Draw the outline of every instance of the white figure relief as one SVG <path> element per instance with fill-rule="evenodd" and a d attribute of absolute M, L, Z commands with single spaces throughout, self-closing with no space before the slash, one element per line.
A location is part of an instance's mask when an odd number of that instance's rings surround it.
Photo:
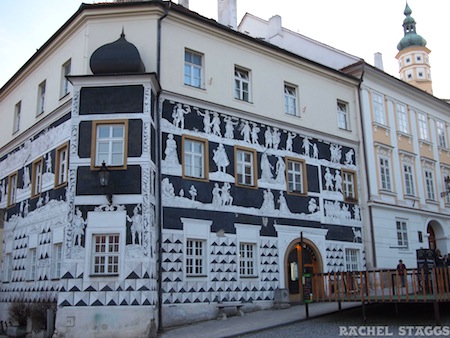
<path fill-rule="evenodd" d="M 331 162 L 335 163 L 339 163 L 341 159 L 342 155 L 341 152 L 342 146 L 333 144 L 331 144 L 330 147 L 330 154 L 331 154 L 330 158 Z"/>
<path fill-rule="evenodd" d="M 165 197 L 173 197 L 175 196 L 175 192 L 173 184 L 171 183 L 167 177 L 162 180 L 162 192 Z"/>
<path fill-rule="evenodd" d="M 304 155 L 308 157 L 310 157 L 310 153 L 311 143 L 308 137 L 306 135 L 303 140 L 302 148 L 304 149 Z"/>
<path fill-rule="evenodd" d="M 333 176 L 330 172 L 330 169 L 327 167 L 325 170 L 326 172 L 324 176 L 325 180 L 325 189 L 331 191 L 333 190 Z"/>
<path fill-rule="evenodd" d="M 314 143 L 313 146 L 313 157 L 314 159 L 318 159 L 319 155 L 318 147 L 316 143 Z"/>
<path fill-rule="evenodd" d="M 191 197 L 191 200 L 194 201 L 195 201 L 197 194 L 197 190 L 194 185 L 191 185 L 190 190 L 189 188 L 189 193 Z"/>
<path fill-rule="evenodd" d="M 293 149 L 293 141 L 297 134 L 289 132 L 287 134 L 286 146 L 286 150 L 288 151 L 292 151 Z"/>
<path fill-rule="evenodd" d="M 184 129 L 184 121 L 185 115 L 190 114 L 191 110 L 189 106 L 185 105 L 185 109 L 184 110 L 181 103 L 177 103 L 174 108 L 172 114 L 173 121 L 173 125 L 178 128 Z"/>
<path fill-rule="evenodd" d="M 219 187 L 218 183 L 215 183 L 212 192 L 212 202 L 213 206 L 217 208 L 221 206 L 222 204 L 221 192 L 221 188 Z"/>
<path fill-rule="evenodd" d="M 226 168 L 230 163 L 224 147 L 222 143 L 220 143 L 217 149 L 213 151 L 213 159 L 217 167 L 220 172 L 226 173 Z"/>
<path fill-rule="evenodd" d="M 353 235 L 354 235 L 353 242 L 356 242 L 361 243 L 362 241 L 362 234 L 360 229 L 357 230 L 355 227 L 352 227 Z"/>
<path fill-rule="evenodd" d="M 308 203 L 308 211 L 311 213 L 317 212 L 315 211 L 318 210 L 317 202 L 316 199 L 312 198 L 311 198 Z"/>
<path fill-rule="evenodd" d="M 184 197 L 184 189 L 180 189 L 179 194 L 180 197 Z"/>
<path fill-rule="evenodd" d="M 43 205 L 43 200 L 42 195 L 40 196 L 39 197 L 36 204 L 36 208 L 41 208 Z"/>
<path fill-rule="evenodd" d="M 128 221 L 132 223 L 130 228 L 132 237 L 132 245 L 136 244 L 136 234 L 137 236 L 137 243 L 138 245 L 142 245 L 143 224 L 143 220 L 142 216 L 139 212 L 142 210 L 141 205 L 136 205 L 133 210 L 133 215 L 132 217 L 126 216 Z"/>
<path fill-rule="evenodd" d="M 199 108 L 194 108 L 197 110 L 197 114 L 200 116 L 203 116 L 204 131 L 206 134 L 210 134 L 211 132 L 211 118 L 210 111 L 206 110 L 205 111 L 204 113 L 200 112 L 201 111 L 197 109 Z"/>
<path fill-rule="evenodd" d="M 52 160 L 51 155 L 49 152 L 46 157 L 46 173 L 51 173 L 52 171 Z"/>
<path fill-rule="evenodd" d="M 224 118 L 225 124 L 225 138 L 230 139 L 234 139 L 234 126 L 238 124 L 238 122 L 234 120 L 233 119 L 231 116 L 227 116 Z"/>
<path fill-rule="evenodd" d="M 279 208 L 280 212 L 285 213 L 290 213 L 290 211 L 288 207 L 286 199 L 283 193 L 283 191 L 280 191 L 278 200 Z"/>
<path fill-rule="evenodd" d="M 335 191 L 339 191 L 342 192 L 342 178 L 339 170 L 335 170 L 335 175 L 334 179 L 335 183 Z"/>
<path fill-rule="evenodd" d="M 46 195 L 45 193 L 44 203 L 47 204 L 49 203 L 50 197 L 48 192 Z"/>
<path fill-rule="evenodd" d="M 362 220 L 361 219 L 360 214 L 360 209 L 358 205 L 355 205 L 353 208 L 354 215 L 354 219 L 358 221 Z"/>
<path fill-rule="evenodd" d="M 244 141 L 248 143 L 251 143 L 250 135 L 251 133 L 251 128 L 248 121 L 244 120 L 241 124 L 240 129 L 240 133 L 243 137 Z"/>
<path fill-rule="evenodd" d="M 285 169 L 286 167 L 285 162 L 281 156 L 278 156 L 278 160 L 276 164 L 276 177 L 275 179 L 276 183 L 277 183 L 285 185 L 286 183 L 286 176 Z"/>
<path fill-rule="evenodd" d="M 233 201 L 233 198 L 230 193 L 231 185 L 227 182 L 225 182 L 221 189 L 221 193 L 222 205 L 231 205 Z"/>
<path fill-rule="evenodd" d="M 273 146 L 273 136 L 271 130 L 269 126 L 267 126 L 267 128 L 264 134 L 265 138 L 265 147 L 268 148 L 272 148 Z"/>
<path fill-rule="evenodd" d="M 281 134 L 278 128 L 273 128 L 272 139 L 273 145 L 273 149 L 278 149 L 281 139 Z"/>
<path fill-rule="evenodd" d="M 30 176 L 29 169 L 26 165 L 24 168 L 23 181 L 23 188 L 25 189 L 29 187 L 31 182 L 30 180 Z"/>
<path fill-rule="evenodd" d="M 268 182 L 274 181 L 273 180 L 273 176 L 272 171 L 273 167 L 270 163 L 268 157 L 269 156 L 265 153 L 263 153 L 261 157 L 261 181 Z"/>
<path fill-rule="evenodd" d="M 347 204 L 343 204 L 341 211 L 341 217 L 348 220 L 351 219 L 351 212 L 349 210 L 349 206 Z"/>
<path fill-rule="evenodd" d="M 166 166 L 172 167 L 178 165 L 180 165 L 177 152 L 177 146 L 173 134 L 168 134 L 168 137 L 166 141 L 166 147 L 164 153 L 165 153 L 165 157 L 164 161 Z"/>
<path fill-rule="evenodd" d="M 6 185 L 3 180 L 0 184 L 0 202 L 1 204 L 5 196 L 5 192 L 6 188 L 5 187 Z"/>
<path fill-rule="evenodd" d="M 266 190 L 264 190 L 263 195 L 263 201 L 262 205 L 260 209 L 267 212 L 271 212 L 275 210 L 275 207 L 274 196 L 270 188 Z"/>
<path fill-rule="evenodd" d="M 220 126 L 220 118 L 218 113 L 216 112 L 214 112 L 212 122 L 211 121 L 212 127 L 212 133 L 217 136 L 222 137 Z"/>
<path fill-rule="evenodd" d="M 254 124 L 253 122 L 253 127 L 251 131 L 251 136 L 252 144 L 259 145 L 258 139 L 258 135 L 260 131 L 260 129 L 255 122 Z"/>
<path fill-rule="evenodd" d="M 73 245 L 76 246 L 76 245 L 81 246 L 81 241 L 82 237 L 84 234 L 84 226 L 86 225 L 86 221 L 83 219 L 82 214 L 79 208 L 76 208 L 76 211 L 74 216 L 73 217 L 73 236 L 74 240 Z"/>
<path fill-rule="evenodd" d="M 353 159 L 354 151 L 355 150 L 351 149 L 345 154 L 345 162 L 343 162 L 347 165 L 353 165 Z"/>

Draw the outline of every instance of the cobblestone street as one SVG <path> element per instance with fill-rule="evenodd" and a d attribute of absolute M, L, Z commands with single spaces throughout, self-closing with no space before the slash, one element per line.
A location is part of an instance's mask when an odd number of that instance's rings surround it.
<path fill-rule="evenodd" d="M 367 320 L 364 324 L 361 308 L 357 308 L 348 310 L 307 320 L 303 320 L 293 324 L 281 326 L 276 328 L 246 335 L 238 336 L 241 337 L 264 338 L 309 337 L 332 337 L 347 336 L 356 337 L 360 336 L 369 337 L 450 337 L 450 304 L 440 304 L 441 327 L 437 326 L 435 322 L 433 304 L 398 304 L 398 316 L 396 313 L 394 304 L 375 304 L 366 307 Z"/>

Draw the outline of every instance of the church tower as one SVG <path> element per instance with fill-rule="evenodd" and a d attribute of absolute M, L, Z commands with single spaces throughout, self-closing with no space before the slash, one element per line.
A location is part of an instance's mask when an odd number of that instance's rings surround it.
<path fill-rule="evenodd" d="M 397 45 L 398 52 L 396 56 L 399 63 L 399 68 L 400 78 L 404 81 L 432 94 L 432 84 L 429 57 L 430 50 L 426 46 L 426 40 L 416 32 L 416 22 L 411 16 L 412 11 L 407 2 L 404 12 L 405 18 L 403 22 L 404 36 Z"/>

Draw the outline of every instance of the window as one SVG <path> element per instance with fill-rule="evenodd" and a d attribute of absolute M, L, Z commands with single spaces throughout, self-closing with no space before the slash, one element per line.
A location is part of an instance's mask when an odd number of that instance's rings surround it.
<path fill-rule="evenodd" d="M 352 171 L 342 170 L 343 191 L 344 197 L 346 201 L 357 201 L 356 177 L 356 173 Z"/>
<path fill-rule="evenodd" d="M 65 183 L 67 183 L 68 171 L 68 146 L 69 145 L 65 144 L 56 149 L 56 154 L 55 177 L 55 187 L 60 186 Z"/>
<path fill-rule="evenodd" d="M 62 253 L 62 243 L 58 243 L 53 246 L 52 267 L 52 278 L 55 279 L 59 279 L 61 275 L 62 259 L 63 258 Z"/>
<path fill-rule="evenodd" d="M 203 83 L 202 78 L 202 65 L 203 55 L 189 50 L 185 50 L 184 76 L 184 84 L 196 87 L 201 88 Z"/>
<path fill-rule="evenodd" d="M 256 245 L 251 243 L 240 243 L 239 254 L 239 265 L 240 269 L 239 269 L 241 277 L 252 277 L 256 276 L 255 265 L 256 267 Z"/>
<path fill-rule="evenodd" d="M 43 81 L 38 87 L 38 100 L 37 111 L 37 115 L 39 115 L 43 113 L 45 109 L 45 99 L 46 85 L 46 81 Z"/>
<path fill-rule="evenodd" d="M 287 175 L 288 193 L 301 194 L 306 194 L 305 184 L 306 186 L 306 175 L 305 162 L 289 158 L 287 158 Z"/>
<path fill-rule="evenodd" d="M 359 269 L 359 250 L 357 249 L 345 249 L 345 257 L 346 267 L 346 271 L 358 271 Z"/>
<path fill-rule="evenodd" d="M 428 126 L 427 117 L 426 115 L 422 113 L 418 113 L 418 117 L 419 133 L 419 138 L 423 140 L 429 140 L 428 135 Z"/>
<path fill-rule="evenodd" d="M 381 188 L 384 190 L 391 191 L 391 184 L 390 163 L 390 158 L 381 157 L 379 158 L 380 170 Z"/>
<path fill-rule="evenodd" d="M 34 248 L 29 250 L 28 265 L 28 280 L 35 280 L 36 278 L 36 273 L 37 257 L 37 253 L 36 248 Z"/>
<path fill-rule="evenodd" d="M 344 102 L 340 101 L 337 101 L 337 108 L 338 124 L 338 128 L 346 130 L 349 130 L 348 111 L 348 104 Z"/>
<path fill-rule="evenodd" d="M 68 60 L 67 62 L 62 65 L 61 72 L 61 97 L 63 97 L 69 93 L 71 89 L 71 85 L 67 77 L 71 72 L 71 60 Z"/>
<path fill-rule="evenodd" d="M 11 206 L 15 204 L 16 203 L 17 193 L 17 173 L 15 173 L 8 177 L 8 206 Z"/>
<path fill-rule="evenodd" d="M 14 115 L 13 128 L 13 133 L 14 133 L 18 132 L 20 128 L 21 112 L 21 101 L 15 105 Z"/>
<path fill-rule="evenodd" d="M 444 184 L 443 194 L 442 192 L 441 195 L 445 194 L 445 203 L 446 205 L 450 204 L 450 194 L 446 193 L 447 189 L 446 179 L 448 179 L 448 174 L 446 174 L 442 177 L 442 181 Z"/>
<path fill-rule="evenodd" d="M 397 220 L 396 222 L 397 232 L 397 242 L 399 247 L 404 248 L 408 248 L 408 242 L 407 225 L 406 221 L 401 220 Z"/>
<path fill-rule="evenodd" d="M 4 270 L 3 271 L 5 272 L 4 277 L 4 282 L 8 282 L 12 281 L 13 263 L 13 258 L 11 253 L 9 253 L 5 255 L 5 257 L 4 262 L 6 266 L 4 266 Z"/>
<path fill-rule="evenodd" d="M 298 115 L 297 100 L 297 91 L 296 87 L 292 86 L 293 85 L 284 84 L 284 94 L 285 112 L 286 114 L 296 116 Z"/>
<path fill-rule="evenodd" d="M 111 121 L 93 122 L 93 140 L 92 145 L 94 148 L 91 153 L 96 155 L 92 160 L 91 167 L 100 167 L 104 161 L 107 166 L 113 166 L 125 168 L 126 170 L 127 146 L 128 121 Z"/>
<path fill-rule="evenodd" d="M 426 199 L 431 200 L 435 200 L 435 191 L 434 184 L 433 171 L 429 169 L 425 169 L 424 172 L 425 177 L 426 193 Z"/>
<path fill-rule="evenodd" d="M 206 180 L 207 179 L 208 167 L 207 159 L 208 149 L 208 144 L 206 140 L 200 139 L 189 138 L 183 135 L 183 176 L 191 177 L 199 179 Z"/>
<path fill-rule="evenodd" d="M 377 93 L 372 93 L 372 96 L 373 110 L 375 122 L 380 123 L 378 124 L 386 125 L 386 121 L 384 104 L 384 100 L 383 96 Z"/>
<path fill-rule="evenodd" d="M 437 132 L 438 142 L 438 146 L 441 147 L 446 148 L 446 130 L 445 123 L 441 121 L 436 121 Z"/>
<path fill-rule="evenodd" d="M 415 196 L 414 180 L 413 169 L 412 165 L 404 163 L 403 166 L 404 178 L 405 190 L 405 194 L 411 196 Z"/>
<path fill-rule="evenodd" d="M 250 102 L 250 72 L 247 70 L 237 67 L 235 67 L 235 95 L 234 97 L 239 100 Z"/>
<path fill-rule="evenodd" d="M 242 148 L 235 146 L 235 157 L 236 165 L 235 163 L 236 177 L 236 185 L 239 185 L 255 187 L 256 185 L 256 152 L 253 150 Z"/>
<path fill-rule="evenodd" d="M 92 257 L 93 262 L 92 269 L 92 275 L 118 275 L 119 271 L 119 234 L 94 234 L 92 244 L 93 244 Z"/>
<path fill-rule="evenodd" d="M 42 158 L 34 162 L 33 161 L 32 170 L 32 191 L 30 195 L 35 196 L 41 193 L 42 191 L 42 182 L 43 166 L 43 162 Z"/>
<path fill-rule="evenodd" d="M 401 132 L 405 133 L 409 133 L 408 122 L 406 111 L 406 106 L 402 104 L 399 103 L 398 102 L 396 106 L 397 112 L 398 130 Z"/>
<path fill-rule="evenodd" d="M 205 266 L 205 252 L 206 248 L 205 245 L 205 241 L 201 240 L 192 239 L 188 239 L 186 243 L 186 276 L 202 276 L 206 275 Z"/>

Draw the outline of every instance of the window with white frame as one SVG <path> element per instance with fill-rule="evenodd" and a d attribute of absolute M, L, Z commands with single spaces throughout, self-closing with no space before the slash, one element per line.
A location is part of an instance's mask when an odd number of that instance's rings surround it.
<path fill-rule="evenodd" d="M 236 175 L 236 185 L 249 186 L 256 187 L 256 176 L 255 172 L 256 164 L 256 151 L 244 148 L 235 147 Z"/>
<path fill-rule="evenodd" d="M 21 112 L 21 101 L 19 101 L 15 106 L 14 112 L 13 129 L 13 133 L 14 133 L 18 132 L 20 128 Z"/>
<path fill-rule="evenodd" d="M 348 108 L 348 104 L 345 102 L 341 101 L 337 101 L 337 110 L 338 124 L 338 128 L 346 130 L 350 130 L 349 129 Z"/>
<path fill-rule="evenodd" d="M 381 94 L 373 92 L 372 93 L 372 99 L 373 111 L 375 122 L 380 123 L 378 124 L 386 125 L 386 119 L 384 102 L 384 98 Z"/>
<path fill-rule="evenodd" d="M 38 98 L 37 111 L 37 115 L 38 115 L 42 114 L 45 110 L 45 101 L 46 85 L 46 81 L 43 81 L 38 87 Z"/>
<path fill-rule="evenodd" d="M 197 277 L 206 275 L 206 268 L 205 270 L 206 258 L 205 253 L 206 249 L 206 245 L 204 240 L 194 239 L 187 239 L 186 244 L 186 275 L 190 277 Z"/>
<path fill-rule="evenodd" d="M 61 68 L 61 98 L 69 93 L 71 89 L 71 85 L 67 77 L 71 72 L 71 61 L 70 59 L 64 63 Z"/>
<path fill-rule="evenodd" d="M 429 140 L 428 125 L 427 117 L 426 114 L 422 113 L 418 113 L 418 120 L 419 134 L 419 138 L 423 140 Z"/>
<path fill-rule="evenodd" d="M 94 147 L 93 156 L 94 162 L 90 165 L 93 167 L 100 167 L 104 161 L 107 166 L 113 166 L 126 168 L 127 146 L 128 121 L 124 120 L 118 121 L 95 121 L 93 124 L 93 143 Z"/>
<path fill-rule="evenodd" d="M 398 127 L 398 131 L 405 133 L 409 133 L 408 121 L 407 117 L 406 106 L 403 104 L 397 103 L 396 106 L 397 117 Z"/>
<path fill-rule="evenodd" d="M 438 142 L 438 146 L 441 147 L 445 148 L 447 147 L 446 143 L 446 130 L 445 123 L 442 121 L 437 120 L 436 123 L 437 132 Z"/>
<path fill-rule="evenodd" d="M 207 179 L 207 161 L 208 145 L 207 140 L 200 139 L 196 138 L 187 137 L 183 135 L 183 176 L 195 178 L 200 179 Z"/>
<path fill-rule="evenodd" d="M 254 277 L 256 274 L 255 268 L 256 264 L 256 244 L 252 243 L 240 243 L 239 250 L 239 269 L 241 277 Z"/>
<path fill-rule="evenodd" d="M 68 144 L 64 144 L 56 149 L 56 153 L 55 176 L 55 187 L 60 186 L 66 183 L 67 183 L 68 171 L 68 155 L 69 157 L 68 148 Z"/>
<path fill-rule="evenodd" d="M 39 195 L 42 191 L 42 184 L 43 166 L 43 162 L 42 158 L 41 158 L 33 162 L 32 169 L 32 193 L 31 191 L 32 196 Z"/>
<path fill-rule="evenodd" d="M 235 91 L 234 98 L 240 100 L 250 102 L 250 71 L 239 67 L 235 66 L 234 72 L 235 76 Z"/>
<path fill-rule="evenodd" d="M 305 194 L 306 192 L 305 186 L 306 182 L 305 173 L 306 173 L 305 166 L 305 162 L 295 159 L 287 158 L 287 178 L 288 192 L 296 194 Z"/>
<path fill-rule="evenodd" d="M 203 65 L 202 67 L 203 59 L 203 55 L 199 53 L 189 50 L 185 50 L 184 65 L 184 84 L 199 88 L 201 88 L 203 84 Z"/>
<path fill-rule="evenodd" d="M 379 160 L 380 179 L 381 181 L 381 189 L 389 191 L 391 191 L 391 172 L 390 159 L 386 157 L 380 157 Z"/>
<path fill-rule="evenodd" d="M 61 277 L 62 257 L 63 259 L 62 252 L 62 243 L 56 243 L 58 244 L 54 244 L 53 248 L 52 259 L 52 278 L 54 279 L 58 279 Z"/>
<path fill-rule="evenodd" d="M 342 170 L 342 174 L 343 192 L 345 200 L 350 201 L 356 201 L 357 199 L 356 178 L 356 173 L 353 171 L 346 170 Z"/>
<path fill-rule="evenodd" d="M 297 89 L 295 86 L 284 83 L 284 99 L 285 113 L 289 115 L 297 116 L 298 115 L 297 96 Z"/>
<path fill-rule="evenodd" d="M 406 220 L 397 220 L 396 223 L 397 239 L 397 243 L 399 247 L 404 248 L 408 248 L 408 241 L 407 224 Z"/>
<path fill-rule="evenodd" d="M 405 188 L 405 194 L 411 196 L 415 196 L 414 176 L 413 171 L 413 166 L 409 163 L 403 163 L 404 182 Z"/>
<path fill-rule="evenodd" d="M 115 276 L 119 274 L 119 262 L 120 234 L 94 234 L 92 241 L 92 275 L 111 275 Z"/>
<path fill-rule="evenodd" d="M 33 248 L 29 250 L 28 255 L 28 280 L 34 280 L 36 279 L 36 275 L 37 269 L 36 270 L 37 260 L 37 252 L 36 248 Z"/>
<path fill-rule="evenodd" d="M 435 192 L 434 181 L 434 177 L 433 170 L 425 168 L 424 171 L 425 180 L 426 192 L 426 199 L 430 200 L 434 200 L 436 199 Z"/>
<path fill-rule="evenodd" d="M 11 206 L 15 204 L 16 203 L 17 195 L 17 173 L 14 173 L 8 177 L 8 206 Z"/>
<path fill-rule="evenodd" d="M 360 258 L 359 260 L 360 250 L 358 249 L 352 249 L 348 248 L 346 249 L 345 250 L 345 255 L 346 271 L 356 271 L 360 270 L 359 268 L 359 264 Z"/>

